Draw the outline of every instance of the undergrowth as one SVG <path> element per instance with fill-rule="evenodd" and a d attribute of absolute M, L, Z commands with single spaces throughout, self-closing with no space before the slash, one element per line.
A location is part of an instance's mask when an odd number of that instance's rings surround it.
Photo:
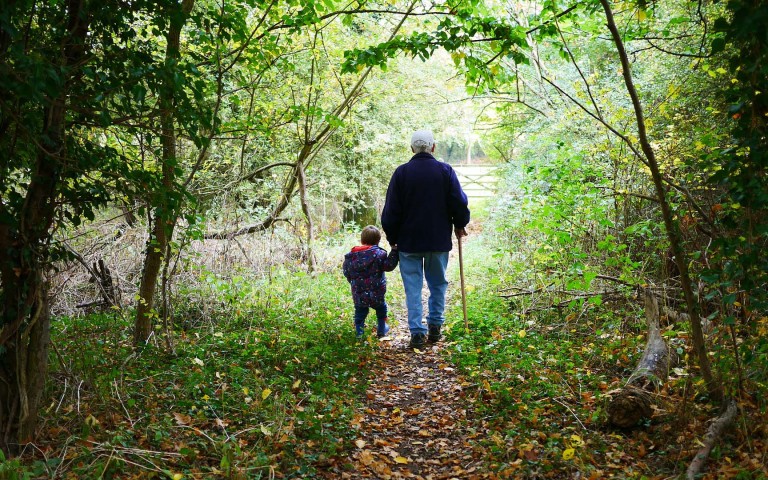
<path fill-rule="evenodd" d="M 326 272 L 311 275 L 279 266 L 259 276 L 233 270 L 227 276 L 200 269 L 198 283 L 177 286 L 168 325 L 159 320 L 151 342 L 141 351 L 133 349 L 131 312 L 57 318 L 52 325 L 51 372 L 47 395 L 52 400 L 41 413 L 39 443 L 28 445 L 22 457 L 0 463 L 0 480 L 35 478 L 311 478 L 331 460 L 347 456 L 355 447 L 356 421 L 376 359 L 375 348 L 354 338 L 348 287 L 337 266 L 345 242 L 332 246 Z M 629 296 L 600 303 L 578 301 L 560 308 L 532 308 L 531 301 L 500 295 L 524 268 L 488 244 L 488 239 L 473 232 L 464 249 L 469 322 L 463 323 L 456 259 L 451 261 L 452 283 L 443 351 L 459 369 L 464 397 L 474 405 L 474 418 L 464 427 L 477 449 L 501 478 L 662 478 L 680 475 L 697 450 L 708 421 L 717 415 L 689 361 L 691 353 L 685 329 L 666 327 L 662 333 L 683 360 L 657 397 L 655 414 L 633 430 L 618 430 L 607 425 L 605 408 L 612 392 L 621 387 L 642 354 L 646 329 L 638 299 Z M 746 365 L 744 405 L 746 413 L 733 433 L 712 452 L 710 463 L 716 475 L 750 479 L 764 478 L 766 436 L 765 379 L 764 350 L 755 350 Z M 727 351 L 717 351 L 718 368 L 734 368 Z M 392 293 L 402 289 L 393 275 Z"/>
<path fill-rule="evenodd" d="M 502 298 L 500 285 L 514 281 L 514 265 L 497 259 L 501 255 L 477 239 L 466 269 L 474 273 L 468 282 L 467 329 L 456 297 L 448 321 L 449 356 L 465 375 L 465 395 L 473 402 L 485 433 L 477 445 L 502 478 L 664 478 L 682 474 L 698 449 L 705 425 L 718 414 L 703 395 L 703 381 L 689 367 L 691 354 L 687 331 L 666 327 L 662 333 L 683 362 L 672 370 L 666 385 L 657 395 L 654 415 L 636 428 L 627 431 L 609 426 L 605 409 L 613 391 L 623 386 L 643 353 L 646 340 L 646 326 L 640 300 L 628 294 L 625 298 L 597 304 L 582 300 L 561 308 L 527 309 L 531 305 L 518 297 Z M 718 464 L 718 474 L 741 478 L 763 478 L 765 433 L 742 424 L 727 442 L 734 442 L 727 448 L 716 448 L 711 463 Z M 765 408 L 759 407 L 750 413 L 753 422 L 765 423 Z M 738 451 L 735 458 L 724 453 L 729 449 Z M 759 390 L 759 381 L 751 385 Z"/>
<path fill-rule="evenodd" d="M 371 347 L 355 341 L 346 298 L 346 284 L 337 272 L 314 275 L 285 271 L 268 279 L 242 280 L 208 279 L 201 296 L 207 305 L 180 304 L 176 309 L 171 340 L 158 324 L 154 341 L 137 353 L 132 348 L 131 324 L 116 314 L 96 314 L 80 318 L 61 318 L 54 322 L 52 336 L 54 351 L 49 397 L 57 399 L 43 412 L 43 442 L 37 444 L 39 460 L 27 470 L 30 475 L 87 478 L 128 478 L 140 473 L 146 477 L 170 478 L 223 476 L 227 478 L 270 478 L 278 471 L 283 478 L 311 476 L 315 465 L 347 448 L 353 435 L 351 418 L 365 389 Z M 208 308 L 207 316 L 194 315 L 195 309 Z"/>

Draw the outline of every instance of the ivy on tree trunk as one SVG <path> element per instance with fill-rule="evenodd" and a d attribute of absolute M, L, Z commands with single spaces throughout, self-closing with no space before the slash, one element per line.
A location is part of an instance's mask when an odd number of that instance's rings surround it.
<path fill-rule="evenodd" d="M 0 265 L 0 278 L 2 282 L 0 298 L 0 449 L 11 453 L 33 438 L 47 373 L 50 320 L 44 274 L 49 260 L 51 232 L 55 213 L 55 201 L 66 164 L 67 154 L 65 135 L 68 92 L 72 78 L 63 73 L 60 79 L 61 88 L 45 107 L 42 128 L 38 137 L 38 147 L 30 180 L 22 206 L 13 222 L 5 221 L 0 229 L 0 247 L 5 258 Z M 82 0 L 69 0 L 66 4 L 66 30 L 59 67 L 59 72 L 66 72 L 73 66 L 82 62 L 85 55 L 85 43 L 89 27 Z"/>

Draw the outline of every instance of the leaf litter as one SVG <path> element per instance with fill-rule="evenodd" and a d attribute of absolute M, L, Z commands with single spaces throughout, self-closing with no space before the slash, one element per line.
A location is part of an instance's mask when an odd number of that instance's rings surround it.
<path fill-rule="evenodd" d="M 378 356 L 364 400 L 364 408 L 351 420 L 360 435 L 354 442 L 355 449 L 348 456 L 336 459 L 320 473 L 325 478 L 363 479 L 367 478 L 432 480 L 447 479 L 492 479 L 499 478 L 484 465 L 482 457 L 471 442 L 480 435 L 471 402 L 464 398 L 467 384 L 459 378 L 454 367 L 441 356 L 442 343 L 429 344 L 422 350 L 412 350 L 407 346 L 409 338 L 407 324 L 392 328 L 389 336 L 379 342 Z"/>

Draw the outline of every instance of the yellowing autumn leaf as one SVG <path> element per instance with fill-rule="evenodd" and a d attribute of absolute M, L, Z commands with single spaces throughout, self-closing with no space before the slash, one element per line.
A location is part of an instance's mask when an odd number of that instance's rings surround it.
<path fill-rule="evenodd" d="M 174 473 L 172 477 L 173 480 L 181 480 L 184 478 L 183 474 L 179 473 Z"/>
<path fill-rule="evenodd" d="M 574 445 L 577 446 L 582 446 L 584 443 L 583 439 L 578 435 L 573 434 L 570 438 Z"/>
<path fill-rule="evenodd" d="M 402 464 L 406 464 L 408 463 L 408 459 L 404 457 L 400 456 L 396 456 L 394 459 L 396 463 Z"/>
<path fill-rule="evenodd" d="M 267 388 L 263 390 L 261 394 L 262 400 L 267 399 L 265 398 L 269 397 L 272 392 L 272 390 L 268 388 Z"/>
<path fill-rule="evenodd" d="M 271 436 L 272 434 L 272 433 L 269 429 L 269 428 L 264 425 L 260 425 L 260 429 L 262 433 L 266 436 Z"/>
<path fill-rule="evenodd" d="M 484 380 L 482 381 L 483 387 L 487 392 L 491 393 L 491 387 L 490 383 L 486 380 Z"/>
<path fill-rule="evenodd" d="M 359 457 L 359 458 L 362 464 L 367 466 L 371 464 L 374 460 L 370 451 L 366 450 L 363 450 Z"/>
<path fill-rule="evenodd" d="M 519 336 L 517 337 L 523 338 L 525 337 L 527 333 L 526 330 L 520 330 L 517 335 Z"/>
<path fill-rule="evenodd" d="M 85 423 L 90 426 L 92 427 L 99 424 L 100 423 L 93 415 L 89 415 L 85 420 Z"/>
<path fill-rule="evenodd" d="M 200 359 L 196 357 L 194 358 L 193 358 L 192 362 L 200 366 L 204 366 L 204 362 Z"/>
<path fill-rule="evenodd" d="M 292 386 L 293 389 L 297 389 L 300 385 L 301 383 L 301 379 L 299 379 L 295 381 Z"/>
<path fill-rule="evenodd" d="M 359 448 L 362 449 L 366 444 L 365 440 L 359 439 L 355 441 L 355 445 Z"/>
<path fill-rule="evenodd" d="M 574 457 L 575 453 L 575 451 L 573 448 L 569 448 L 564 450 L 562 456 L 563 460 L 570 460 Z"/>

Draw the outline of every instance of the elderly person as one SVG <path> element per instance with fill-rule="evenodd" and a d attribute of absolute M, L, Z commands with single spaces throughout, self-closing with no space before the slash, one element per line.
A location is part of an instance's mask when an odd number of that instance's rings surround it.
<path fill-rule="evenodd" d="M 414 154 L 410 160 L 396 169 L 390 181 L 382 214 L 381 223 L 389 243 L 397 246 L 400 258 L 400 270 L 406 296 L 411 348 L 423 348 L 427 342 L 438 342 L 441 338 L 447 287 L 446 269 L 452 244 L 451 230 L 459 237 L 467 235 L 465 228 L 470 218 L 467 198 L 451 166 L 438 160 L 432 155 L 435 149 L 434 135 L 428 130 L 419 130 L 412 134 L 411 149 Z M 422 290 L 424 278 L 429 290 L 427 325 L 423 325 Z"/>

